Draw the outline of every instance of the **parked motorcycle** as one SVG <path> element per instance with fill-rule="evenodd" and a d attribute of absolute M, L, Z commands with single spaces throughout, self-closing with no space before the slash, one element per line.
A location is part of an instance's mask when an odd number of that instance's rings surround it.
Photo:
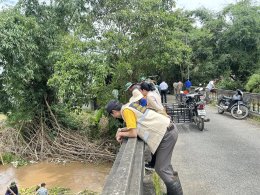
<path fill-rule="evenodd" d="M 242 91 L 238 89 L 234 95 L 233 96 L 233 97 L 222 96 L 218 101 L 218 113 L 222 114 L 225 112 L 230 112 L 233 118 L 234 117 L 236 119 L 243 119 L 247 117 L 249 113 L 249 109 L 248 108 L 243 100 L 243 93 Z"/>
<path fill-rule="evenodd" d="M 202 93 L 203 89 L 202 87 L 199 87 L 195 89 L 195 93 L 193 94 L 187 94 L 184 99 L 184 105 L 188 107 L 191 111 L 192 115 L 192 121 L 196 124 L 199 129 L 199 130 L 203 131 L 204 127 L 204 122 L 208 122 L 209 120 L 210 119 L 206 118 L 205 104 L 206 106 L 205 97 Z"/>

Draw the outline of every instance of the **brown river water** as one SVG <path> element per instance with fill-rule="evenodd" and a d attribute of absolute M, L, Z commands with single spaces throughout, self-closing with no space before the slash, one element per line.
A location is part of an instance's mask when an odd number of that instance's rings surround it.
<path fill-rule="evenodd" d="M 113 164 L 101 164 L 97 165 L 80 163 L 74 163 L 58 164 L 52 163 L 42 162 L 40 163 L 32 164 L 16 168 L 11 165 L 5 166 L 0 166 L 0 194 L 4 194 L 8 185 L 13 181 L 16 181 L 18 185 L 18 188 L 22 188 L 33 187 L 41 183 L 45 182 L 47 187 L 61 187 L 70 188 L 75 194 L 85 189 L 88 189 L 97 192 L 101 192 L 107 175 L 108 175 L 111 168 Z"/>

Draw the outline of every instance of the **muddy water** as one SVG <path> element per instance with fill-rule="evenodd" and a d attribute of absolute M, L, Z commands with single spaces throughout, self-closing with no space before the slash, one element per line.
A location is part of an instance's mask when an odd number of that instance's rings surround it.
<path fill-rule="evenodd" d="M 0 166 L 0 194 L 4 194 L 6 188 L 12 181 L 16 181 L 19 188 L 33 187 L 45 181 L 47 187 L 53 187 L 57 186 L 69 188 L 76 193 L 83 190 L 87 188 L 88 189 L 97 192 L 101 192 L 105 181 L 105 179 L 109 172 L 113 164 L 106 164 L 98 165 L 78 163 L 66 163 L 65 165 L 44 162 L 42 163 L 38 163 L 16 168 L 12 166 Z"/>

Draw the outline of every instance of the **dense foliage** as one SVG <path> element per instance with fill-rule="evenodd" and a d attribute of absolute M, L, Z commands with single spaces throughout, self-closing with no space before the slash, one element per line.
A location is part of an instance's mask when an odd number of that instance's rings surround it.
<path fill-rule="evenodd" d="M 251 1 L 245 0 L 232 5 L 229 5 L 223 9 L 220 13 L 214 14 L 206 10 L 198 10 L 193 12 L 193 16 L 200 19 L 202 26 L 200 29 L 196 29 L 196 31 L 200 36 L 191 44 L 194 49 L 195 45 L 195 51 L 193 48 L 193 61 L 195 61 L 197 68 L 201 72 L 205 69 L 209 79 L 213 77 L 221 79 L 222 88 L 233 89 L 238 87 L 245 88 L 246 83 L 249 82 L 249 77 L 258 71 L 260 67 L 259 55 L 260 27 L 259 6 L 252 5 Z M 252 88 L 246 88 L 250 91 L 255 90 Z M 197 77 L 201 76 L 199 73 Z"/>
<path fill-rule="evenodd" d="M 178 80 L 183 80 L 190 77 L 193 84 L 206 83 L 213 78 L 222 79 L 221 87 L 233 89 L 239 87 L 255 92 L 259 92 L 259 71 L 260 67 L 259 56 L 260 43 L 259 39 L 260 25 L 259 6 L 248 0 L 244 0 L 227 6 L 220 13 L 214 13 L 208 10 L 201 9 L 188 12 L 184 10 L 176 9 L 174 0 L 141 0 L 137 1 L 127 0 L 68 1 L 56 0 L 46 3 L 36 0 L 20 0 L 15 7 L 0 11 L 0 65 L 4 70 L 0 77 L 0 94 L 1 100 L 0 111 L 11 113 L 9 117 L 17 121 L 24 120 L 30 121 L 41 115 L 49 106 L 61 105 L 71 109 L 80 109 L 83 104 L 93 100 L 102 107 L 112 96 L 111 92 L 114 88 L 119 89 L 120 99 L 125 100 L 124 84 L 129 81 L 137 82 L 141 76 L 158 75 L 158 81 L 165 80 L 170 84 Z"/>

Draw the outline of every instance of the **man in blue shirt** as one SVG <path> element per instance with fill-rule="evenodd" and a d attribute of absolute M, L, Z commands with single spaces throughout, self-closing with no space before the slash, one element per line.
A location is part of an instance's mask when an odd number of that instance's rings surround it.
<path fill-rule="evenodd" d="M 36 195 L 48 195 L 48 190 L 45 188 L 46 184 L 44 183 L 42 183 L 40 188 L 36 191 Z"/>
<path fill-rule="evenodd" d="M 190 88 L 192 84 L 190 80 L 188 78 L 185 82 L 185 89 L 189 91 L 187 92 L 190 92 Z"/>

